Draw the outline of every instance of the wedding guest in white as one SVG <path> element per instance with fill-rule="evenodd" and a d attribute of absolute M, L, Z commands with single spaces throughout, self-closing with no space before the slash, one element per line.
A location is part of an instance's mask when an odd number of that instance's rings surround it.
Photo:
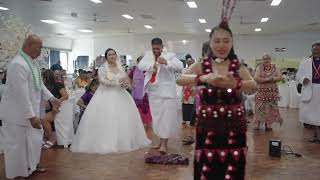
<path fill-rule="evenodd" d="M 180 124 L 181 124 L 178 119 L 177 108 L 177 96 L 175 78 L 175 72 L 181 72 L 183 68 L 183 64 L 180 60 L 176 58 L 174 53 L 167 52 L 163 52 L 163 46 L 161 38 L 154 38 L 151 42 L 152 49 L 152 53 L 146 53 L 144 57 L 138 65 L 138 68 L 143 71 L 146 71 L 145 78 L 145 83 L 146 92 L 148 93 L 151 112 L 153 120 L 152 122 L 153 130 L 156 135 L 160 137 L 160 143 L 156 145 L 154 144 L 153 148 L 157 149 L 164 154 L 167 153 L 167 145 L 169 137 L 173 135 L 176 131 Z"/>
<path fill-rule="evenodd" d="M 34 172 L 43 172 L 46 170 L 39 166 L 43 134 L 40 118 L 40 106 L 41 98 L 48 100 L 56 107 L 60 107 L 60 101 L 53 96 L 46 88 L 42 82 L 40 70 L 35 59 L 40 55 L 42 44 L 42 40 L 35 35 L 28 36 L 23 45 L 22 49 L 14 59 L 9 63 L 7 70 L 7 78 L 6 85 L 7 87 L 3 95 L 0 105 L 0 119 L 3 120 L 3 126 L 4 144 L 5 148 L 4 152 L 5 168 L 7 178 L 13 178 L 24 179 Z"/>
<path fill-rule="evenodd" d="M 150 142 L 146 135 L 144 127 L 137 108 L 133 99 L 126 89 L 130 88 L 130 81 L 120 63 L 117 57 L 116 51 L 112 49 L 107 49 L 105 53 L 106 61 L 103 65 L 101 65 L 98 71 L 100 85 L 91 99 L 84 112 L 72 144 L 71 149 L 72 152 L 94 153 L 101 153 L 99 154 L 126 152 L 136 150 L 148 146 Z"/>
<path fill-rule="evenodd" d="M 312 142 L 316 142 L 320 143 L 320 118 L 319 120 L 320 114 L 320 104 L 319 106 L 320 98 L 320 43 L 316 43 L 312 45 L 312 56 L 305 60 L 300 63 L 299 69 L 297 73 L 297 79 L 302 85 L 301 96 L 300 101 L 299 118 L 302 123 L 308 124 L 314 126 L 314 136 L 316 136 L 308 141 Z"/>

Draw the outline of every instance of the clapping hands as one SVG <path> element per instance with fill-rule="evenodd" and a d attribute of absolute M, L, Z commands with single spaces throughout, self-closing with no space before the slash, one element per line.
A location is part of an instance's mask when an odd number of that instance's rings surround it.
<path fill-rule="evenodd" d="M 209 84 L 215 87 L 224 88 L 235 88 L 237 82 L 233 75 L 229 73 L 225 76 L 226 75 L 220 75 L 212 73 L 211 73 L 204 75 L 200 77 L 200 79 L 201 81 Z"/>
<path fill-rule="evenodd" d="M 131 86 L 130 82 L 128 78 L 123 78 L 119 80 L 119 81 L 121 87 L 126 89 L 131 88 Z"/>

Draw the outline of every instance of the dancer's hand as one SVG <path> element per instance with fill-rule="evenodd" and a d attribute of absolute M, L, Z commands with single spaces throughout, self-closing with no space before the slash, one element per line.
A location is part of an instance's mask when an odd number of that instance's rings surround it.
<path fill-rule="evenodd" d="M 48 100 L 51 102 L 52 106 L 56 107 L 58 109 L 61 105 L 61 101 L 58 99 L 54 97 L 53 97 Z"/>
<path fill-rule="evenodd" d="M 310 81 L 309 79 L 305 78 L 303 81 L 303 85 L 307 85 Z"/>
<path fill-rule="evenodd" d="M 119 81 L 121 87 L 126 89 L 130 87 L 129 83 L 127 78 L 121 78 Z"/>
<path fill-rule="evenodd" d="M 42 129 L 41 122 L 40 118 L 39 118 L 35 116 L 36 117 L 31 118 L 30 120 L 32 127 L 38 129 Z"/>
<path fill-rule="evenodd" d="M 157 60 L 157 61 L 159 64 L 163 64 L 167 65 L 167 60 L 162 57 L 158 57 Z"/>
<path fill-rule="evenodd" d="M 236 86 L 236 80 L 233 76 L 232 74 L 228 74 L 227 76 L 219 75 L 213 73 L 209 73 L 209 74 L 204 75 L 200 77 L 200 79 L 201 81 L 209 84 L 216 87 L 225 88 L 235 88 Z"/>

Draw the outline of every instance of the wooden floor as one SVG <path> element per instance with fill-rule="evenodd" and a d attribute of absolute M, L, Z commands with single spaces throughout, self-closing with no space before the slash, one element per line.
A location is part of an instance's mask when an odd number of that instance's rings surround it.
<path fill-rule="evenodd" d="M 172 153 L 179 153 L 190 158 L 190 166 L 184 166 L 149 165 L 144 163 L 144 153 L 149 149 L 145 149 L 125 154 L 99 155 L 72 153 L 66 149 L 58 148 L 43 151 L 42 164 L 48 168 L 48 172 L 44 174 L 36 174 L 31 176 L 29 180 L 113 180 L 193 180 L 193 169 L 192 160 L 193 162 L 192 146 L 185 146 L 181 145 L 181 138 L 190 134 L 192 130 L 188 127 L 183 127 L 178 137 L 168 142 L 170 143 L 169 151 Z M 246 180 L 320 180 L 320 144 L 314 144 L 307 142 L 308 138 L 312 136 L 312 131 L 302 127 L 298 121 L 298 111 L 294 109 L 281 109 L 281 113 L 284 119 L 284 123 L 281 128 L 276 125 L 273 132 L 265 132 L 263 129 L 258 132 L 253 131 L 252 123 L 250 122 L 247 135 L 249 151 L 247 159 L 247 171 Z M 270 159 L 268 156 L 268 141 L 273 138 L 280 139 L 284 145 L 288 145 L 292 147 L 294 151 L 302 154 L 303 158 L 297 158 L 289 155 L 285 156 L 280 159 Z M 2 156 L 0 156 L 0 179 L 4 179 L 4 161 Z"/>

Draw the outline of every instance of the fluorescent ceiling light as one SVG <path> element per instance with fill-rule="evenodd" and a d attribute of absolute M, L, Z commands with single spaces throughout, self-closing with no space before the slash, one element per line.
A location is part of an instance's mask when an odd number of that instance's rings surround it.
<path fill-rule="evenodd" d="M 145 25 L 143 26 L 147 29 L 152 29 L 153 27 L 149 25 Z"/>
<path fill-rule="evenodd" d="M 10 9 L 5 7 L 1 7 L 0 5 L 0 10 L 5 10 L 3 11 L 10 10 Z"/>
<path fill-rule="evenodd" d="M 184 44 L 185 44 L 190 41 L 184 40 L 180 41 Z"/>
<path fill-rule="evenodd" d="M 91 2 L 98 3 L 103 3 L 103 1 L 99 0 L 90 0 Z"/>
<path fill-rule="evenodd" d="M 205 29 L 206 32 L 210 33 L 211 31 L 211 29 Z"/>
<path fill-rule="evenodd" d="M 127 14 L 123 14 L 122 16 L 128 19 L 133 19 L 133 17 Z"/>
<path fill-rule="evenodd" d="M 203 24 L 208 22 L 205 20 L 207 19 L 199 19 L 199 22 Z"/>
<path fill-rule="evenodd" d="M 274 6 L 278 6 L 281 2 L 283 0 L 273 0 L 271 4 L 269 5 Z"/>
<path fill-rule="evenodd" d="M 188 1 L 186 2 L 189 7 L 192 8 L 197 8 L 198 7 L 195 1 Z"/>
<path fill-rule="evenodd" d="M 260 28 L 257 28 L 256 27 L 255 32 L 259 32 L 263 29 Z"/>
<path fill-rule="evenodd" d="M 80 29 L 77 31 L 85 33 L 89 33 L 94 32 L 92 30 L 88 29 Z"/>
<path fill-rule="evenodd" d="M 50 20 L 42 20 L 40 21 L 46 23 L 51 24 L 55 24 L 60 23 L 58 21 Z"/>
<path fill-rule="evenodd" d="M 270 19 L 268 18 L 263 18 L 262 17 L 261 22 L 266 22 Z"/>

